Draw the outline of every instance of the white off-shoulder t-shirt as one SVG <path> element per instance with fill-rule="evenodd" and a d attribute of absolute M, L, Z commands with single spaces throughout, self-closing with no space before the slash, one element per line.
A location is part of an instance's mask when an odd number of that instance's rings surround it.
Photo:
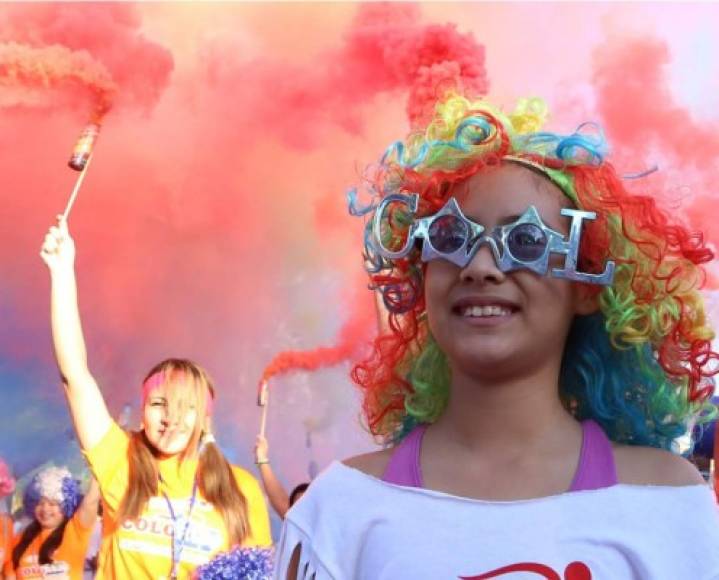
<path fill-rule="evenodd" d="M 279 547 L 275 578 L 284 580 L 293 550 L 301 545 L 300 579 L 425 580 L 463 579 L 538 580 L 704 580 L 719 579 L 719 516 L 711 489 L 701 485 L 681 487 L 618 485 L 596 490 L 571 492 L 544 498 L 515 501 L 481 501 L 423 489 L 389 484 L 336 461 L 314 481 L 305 495 L 287 514 Z"/>

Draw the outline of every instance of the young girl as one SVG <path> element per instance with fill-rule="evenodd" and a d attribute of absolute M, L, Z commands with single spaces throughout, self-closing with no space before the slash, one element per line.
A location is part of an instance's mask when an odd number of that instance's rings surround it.
<path fill-rule="evenodd" d="M 24 511 L 33 520 L 15 540 L 9 559 L 5 566 L 6 578 L 22 580 L 52 578 L 71 580 L 79 580 L 83 578 L 84 563 L 91 533 L 96 520 L 99 501 L 99 491 L 96 481 L 92 479 L 86 495 L 82 499 L 79 484 L 66 468 L 50 467 L 36 474 L 26 488 L 24 495 Z"/>
<path fill-rule="evenodd" d="M 541 102 L 525 100 L 515 114 L 506 116 L 487 103 L 453 95 L 439 103 L 430 125 L 391 147 L 370 173 L 370 191 L 376 194 L 366 232 L 365 257 L 375 289 L 382 293 L 389 331 L 377 338 L 371 358 L 356 366 L 352 375 L 363 391 L 365 417 L 372 434 L 394 447 L 331 465 L 287 515 L 280 547 L 279 578 L 439 579 L 539 578 L 572 580 L 642 578 L 719 578 L 719 523 L 710 491 L 692 465 L 669 450 L 692 418 L 705 412 L 717 363 L 698 288 L 704 278 L 701 265 L 713 257 L 701 239 L 658 208 L 649 195 L 635 195 L 603 156 L 601 136 L 584 131 L 565 137 L 539 131 L 544 113 Z M 350 213 L 364 213 L 353 201 Z"/>
<path fill-rule="evenodd" d="M 54 346 L 80 445 L 99 483 L 103 499 L 103 539 L 99 558 L 97 578 L 188 578 L 197 567 L 208 562 L 216 554 L 233 546 L 269 546 L 271 542 L 267 509 L 258 483 L 246 470 L 229 465 L 213 438 L 211 417 L 215 391 L 209 376 L 202 368 L 187 360 L 171 359 L 158 363 L 147 375 L 141 387 L 142 425 L 139 431 L 128 434 L 111 419 L 97 383 L 89 371 L 79 315 L 74 267 L 75 247 L 63 220 L 46 235 L 41 254 L 51 273 L 52 288 L 51 307 Z"/>

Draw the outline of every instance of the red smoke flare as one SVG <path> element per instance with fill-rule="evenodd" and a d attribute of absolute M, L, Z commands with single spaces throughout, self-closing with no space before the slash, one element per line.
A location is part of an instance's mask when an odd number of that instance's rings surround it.
<path fill-rule="evenodd" d="M 376 328 L 376 318 L 375 307 L 371 296 L 368 292 L 354 300 L 350 312 L 350 317 L 342 327 L 336 345 L 328 347 L 321 347 L 311 350 L 303 351 L 291 350 L 278 353 L 264 370 L 260 384 L 270 380 L 273 376 L 296 370 L 314 371 L 320 368 L 337 365 L 356 356 L 364 344 L 368 343 L 372 330 Z"/>
<path fill-rule="evenodd" d="M 84 51 L 72 51 L 65 47 L 57 45 L 38 48 L 11 42 L 0 45 L 0 108 L 16 105 L 25 106 L 47 102 L 56 97 L 53 91 L 80 91 L 90 96 L 93 104 L 93 120 L 98 121 L 109 109 L 117 87 L 106 68 Z"/>
<path fill-rule="evenodd" d="M 0 18 L 0 43 L 23 45 L 27 51 L 61 52 L 72 57 L 73 62 L 83 62 L 90 71 L 104 71 L 103 80 L 111 79 L 119 89 L 117 104 L 127 104 L 148 111 L 155 105 L 168 84 L 173 66 L 173 58 L 168 50 L 154 42 L 148 40 L 140 33 L 141 23 L 137 8 L 131 4 L 115 3 L 52 3 L 43 5 L 27 4 L 12 4 L 3 8 Z M 37 66 L 46 67 L 53 60 L 35 59 Z M 104 84 L 95 86 L 102 91 Z"/>

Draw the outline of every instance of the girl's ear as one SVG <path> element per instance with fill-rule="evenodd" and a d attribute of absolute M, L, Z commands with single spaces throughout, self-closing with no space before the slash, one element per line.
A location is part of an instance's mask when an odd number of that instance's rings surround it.
<path fill-rule="evenodd" d="M 602 290 L 595 285 L 580 283 L 573 284 L 574 306 L 575 313 L 578 315 L 587 315 L 592 314 L 599 310 L 599 297 Z"/>

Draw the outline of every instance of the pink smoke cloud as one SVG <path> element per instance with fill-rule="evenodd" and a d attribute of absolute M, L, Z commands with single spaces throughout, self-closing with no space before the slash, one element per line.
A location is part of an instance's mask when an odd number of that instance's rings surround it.
<path fill-rule="evenodd" d="M 410 4 L 361 4 L 345 35 L 341 46 L 322 52 L 310 66 L 261 59 L 245 62 L 239 59 L 233 64 L 222 46 L 210 45 L 205 56 L 206 80 L 217 90 L 242 84 L 243 90 L 228 117 L 233 120 L 248 114 L 268 133 L 272 133 L 283 142 L 299 148 L 316 146 L 324 131 L 338 126 L 351 133 L 359 133 L 364 129 L 364 107 L 381 93 L 407 94 L 407 115 L 412 124 L 420 122 L 432 113 L 434 104 L 443 91 L 453 89 L 478 96 L 488 93 L 488 82 L 485 67 L 484 47 L 470 34 L 460 34 L 454 25 L 425 25 L 420 22 L 420 7 Z"/>
<path fill-rule="evenodd" d="M 74 92 L 83 91 L 87 93 L 93 109 L 101 116 L 110 108 L 113 96 L 117 88 L 106 68 L 90 57 L 87 52 L 74 52 L 60 45 L 37 48 L 12 42 L 0 44 L 0 108 L 19 106 L 32 106 L 53 101 L 58 107 L 58 92 Z"/>
<path fill-rule="evenodd" d="M 0 44 L 11 43 L 24 46 L 28 50 L 63 51 L 72 54 L 74 59 L 92 58 L 92 67 L 105 69 L 114 83 L 121 89 L 118 95 L 120 104 L 139 107 L 147 112 L 155 105 L 168 85 L 173 67 L 173 59 L 169 50 L 145 38 L 140 30 L 141 22 L 135 6 L 127 4 L 84 3 L 80 5 L 67 3 L 25 5 L 17 4 L 4 7 L 0 20 Z M 38 64 L 45 61 L 36 57 Z"/>
<path fill-rule="evenodd" d="M 174 41 L 168 36 L 163 46 L 147 36 L 135 5 L 15 5 L 0 18 L 0 42 L 20 44 L 40 52 L 54 46 L 104 68 L 117 87 L 115 112 L 108 118 L 71 220 L 71 230 L 77 242 L 81 300 L 92 361 L 114 386 L 107 394 L 116 405 L 139 396 L 139 379 L 154 362 L 169 355 L 190 356 L 218 372 L 219 384 L 230 384 L 238 372 L 259 378 L 262 364 L 284 345 L 271 342 L 272 321 L 295 316 L 282 290 L 290 277 L 332 268 L 342 282 L 341 296 L 366 291 L 361 275 L 361 225 L 347 215 L 342 191 L 356 179 L 355 159 L 375 157 L 385 144 L 383 134 L 401 135 L 406 122 L 401 114 L 390 120 L 370 115 L 372 102 L 382 96 L 405 101 L 413 119 L 426 112 L 434 85 L 486 92 L 483 46 L 451 25 L 423 24 L 416 5 L 358 5 L 341 40 L 319 50 L 313 62 L 291 64 L 257 49 L 252 58 L 233 50 L 233 41 L 204 36 L 197 49 L 200 59 L 186 53 L 181 61 L 170 51 Z M 0 162 L 0 169 L 15 188 L 8 218 L 24 224 L 12 249 L 0 250 L 6 262 L 15 264 L 14 284 L 26 284 L 35 290 L 15 297 L 14 324 L 46 337 L 44 279 L 41 265 L 27 273 L 26 256 L 34 256 L 43 231 L 63 205 L 74 178 L 63 168 L 78 129 L 70 112 L 50 117 L 30 111 L 0 121 L 0 140 L 15 144 Z M 360 305 L 373 299 L 368 291 L 355 313 L 349 305 L 337 330 L 338 350 L 324 351 L 323 364 L 334 364 L 348 358 L 372 337 L 375 316 Z M 17 359 L 32 358 L 37 350 L 23 341 L 2 340 Z M 303 338 L 303 345 L 332 344 L 335 338 L 322 332 Z M 256 345 L 250 360 L 235 360 L 244 343 Z M 379 129 L 377 141 L 367 141 L 362 131 Z M 139 119 L 130 108 L 143 108 L 148 113 Z M 182 76 L 169 76 L 175 65 L 182 68 Z"/>
<path fill-rule="evenodd" d="M 645 168 L 657 162 L 661 172 L 647 179 L 645 184 L 638 183 L 636 187 L 646 187 L 648 191 L 662 192 L 667 201 L 682 208 L 691 223 L 705 233 L 710 241 L 719 242 L 719 228 L 714 218 L 719 195 L 716 185 L 719 179 L 719 121 L 703 121 L 694 117 L 688 108 L 680 105 L 672 94 L 666 71 L 672 57 L 667 43 L 652 37 L 636 37 L 598 49 L 595 53 L 593 81 L 597 97 L 597 106 L 612 144 L 618 151 L 625 164 L 634 163 L 636 167 L 643 162 Z M 684 199 L 680 199 L 670 191 L 678 187 L 685 189 Z"/>
<path fill-rule="evenodd" d="M 206 61 L 207 78 L 210 85 L 223 93 L 225 87 L 241 84 L 247 89 L 231 104 L 232 111 L 226 111 L 232 125 L 250 127 L 260 135 L 274 138 L 299 149 L 313 149 L 338 127 L 351 134 L 361 134 L 364 127 L 364 106 L 382 93 L 408 94 L 406 110 L 410 125 L 420 123 L 432 114 L 434 105 L 443 92 L 451 89 L 478 96 L 487 93 L 488 83 L 484 67 L 484 48 L 469 34 L 460 34 L 454 25 L 425 25 L 420 22 L 420 9 L 414 5 L 360 5 L 340 47 L 323 52 L 310 67 L 261 60 L 233 65 L 227 61 L 227 52 L 215 44 Z M 289 351 L 278 354 L 264 371 L 263 379 L 296 369 L 311 370 L 340 363 L 356 355 L 360 346 L 368 341 L 375 326 L 372 299 L 350 301 L 350 314 L 336 345 L 303 351 Z M 346 209 L 338 192 L 334 191 L 335 202 L 325 199 L 317 207 L 315 224 L 319 232 L 337 233 L 336 224 L 346 221 Z M 359 255 L 359 229 L 351 228 L 356 237 L 351 241 L 345 236 L 341 243 Z M 366 302 L 370 305 L 369 316 L 367 308 L 358 308 Z M 352 260 L 357 268 L 361 268 L 359 260 Z"/>

